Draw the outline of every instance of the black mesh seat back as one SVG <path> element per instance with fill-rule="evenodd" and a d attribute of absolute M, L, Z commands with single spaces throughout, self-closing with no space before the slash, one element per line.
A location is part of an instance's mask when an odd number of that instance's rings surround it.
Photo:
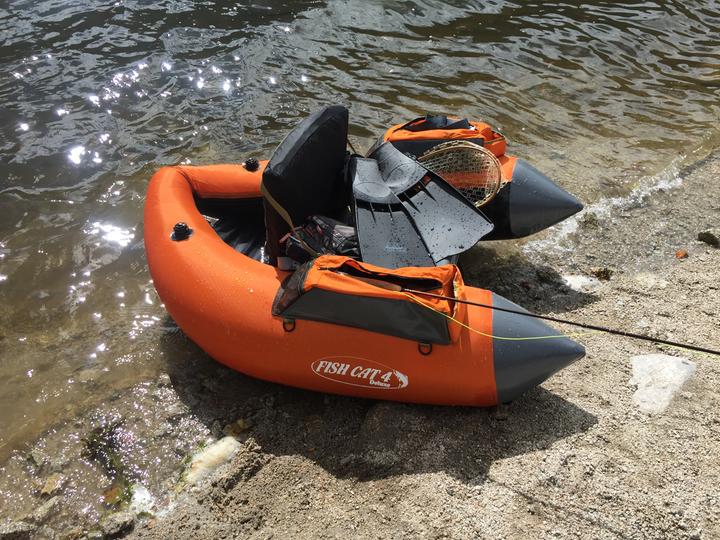
<path fill-rule="evenodd" d="M 276 149 L 263 174 L 262 189 L 265 200 L 265 221 L 267 232 L 266 252 L 271 264 L 277 264 L 277 258 L 280 253 L 280 241 L 290 230 L 291 224 L 298 227 L 311 215 L 335 216 L 347 204 L 342 189 L 343 168 L 345 163 L 348 125 L 348 109 L 338 105 L 324 108 L 311 114 L 289 133 Z"/>

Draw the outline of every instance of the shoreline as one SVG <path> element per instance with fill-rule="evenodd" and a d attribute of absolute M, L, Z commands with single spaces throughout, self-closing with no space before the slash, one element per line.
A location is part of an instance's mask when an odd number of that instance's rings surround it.
<path fill-rule="evenodd" d="M 155 538 L 191 534 L 201 539 L 230 536 L 253 537 L 362 537 L 513 537 L 530 534 L 537 537 L 658 538 L 720 538 L 716 488 L 720 475 L 720 419 L 720 360 L 602 334 L 583 337 L 588 356 L 510 405 L 487 409 L 449 408 L 366 401 L 303 391 L 248 379 L 214 363 L 178 332 L 167 332 L 167 342 L 186 341 L 185 353 L 168 364 L 168 374 L 141 384 L 139 411 L 154 410 L 151 416 L 138 415 L 120 392 L 106 403 L 50 430 L 31 448 L 4 463 L 3 494 L 10 490 L 16 477 L 24 475 L 30 487 L 0 513 L 0 520 L 27 523 L 33 537 L 91 538 L 95 531 L 120 537 L 134 527 L 134 537 Z M 684 182 L 679 189 L 659 189 L 641 201 L 592 218 L 587 211 L 557 250 L 534 238 L 520 246 L 495 243 L 474 248 L 462 261 L 466 282 L 490 289 L 531 310 L 719 348 L 720 321 L 719 250 L 696 240 L 698 231 L 720 226 L 720 197 L 714 197 L 720 172 L 720 151 L 680 170 Z M 663 413 L 653 416 L 640 412 L 633 400 L 631 356 L 659 352 L 687 357 L 697 365 L 696 372 Z M 227 432 L 234 436 L 233 457 L 196 486 L 182 488 L 184 462 L 208 440 L 220 440 Z M 128 505 L 139 502 L 123 489 L 141 486 L 151 495 L 139 518 L 128 512 Z M 69 462 L 54 462 L 52 449 L 63 443 L 71 446 Z M 90 502 L 99 511 L 83 521 L 81 510 Z M 97 440 L 98 453 L 88 453 L 88 441 Z M 120 497 L 108 503 L 107 493 L 116 488 Z M 55 515 L 37 516 L 49 504 Z M 677 250 L 687 250 L 688 259 L 676 259 Z M 157 464 L 156 446 L 165 461 Z M 538 241 L 542 249 L 526 248 Z"/>

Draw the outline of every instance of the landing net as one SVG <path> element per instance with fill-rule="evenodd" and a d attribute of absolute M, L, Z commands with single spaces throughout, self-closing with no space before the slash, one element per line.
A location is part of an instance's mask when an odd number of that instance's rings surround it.
<path fill-rule="evenodd" d="M 494 154 L 480 145 L 468 141 L 454 140 L 437 145 L 421 155 L 418 160 L 425 167 L 445 179 L 457 189 L 478 208 L 490 202 L 496 195 L 502 184 L 502 172 L 500 162 Z"/>

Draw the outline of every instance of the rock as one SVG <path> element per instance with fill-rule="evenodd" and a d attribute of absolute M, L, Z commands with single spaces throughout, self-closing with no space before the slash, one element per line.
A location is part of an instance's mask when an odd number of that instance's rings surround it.
<path fill-rule="evenodd" d="M 129 495 L 128 487 L 125 483 L 122 482 L 113 484 L 102 493 L 104 503 L 108 505 L 115 506 L 119 505 L 124 502 L 126 502 Z"/>
<path fill-rule="evenodd" d="M 33 533 L 37 527 L 33 524 L 23 521 L 13 521 L 8 523 L 0 524 L 0 540 L 22 540 L 31 538 Z"/>
<path fill-rule="evenodd" d="M 613 274 L 614 273 L 612 269 L 605 267 L 595 267 L 590 269 L 590 273 L 594 276 L 601 281 L 606 281 L 610 280 Z"/>
<path fill-rule="evenodd" d="M 651 354 L 632 357 L 633 375 L 629 383 L 638 387 L 633 397 L 633 401 L 638 405 L 641 411 L 650 414 L 658 414 L 664 411 L 670 403 L 674 395 L 693 374 L 696 368 L 696 364 L 685 358 L 659 354 Z"/>
<path fill-rule="evenodd" d="M 76 381 L 83 383 L 87 383 L 92 382 L 98 379 L 102 374 L 102 370 L 97 368 L 87 368 L 89 369 L 84 369 L 78 372 L 76 376 Z"/>
<path fill-rule="evenodd" d="M 58 536 L 55 531 L 51 528 L 46 526 L 42 526 L 37 529 L 33 534 L 33 540 L 58 540 Z M 62 540 L 67 540 L 63 538 Z"/>
<path fill-rule="evenodd" d="M 679 249 L 681 250 L 676 251 L 675 256 L 678 259 L 685 259 L 689 257 L 689 255 L 687 251 L 683 249 Z"/>
<path fill-rule="evenodd" d="M 58 473 L 52 473 L 46 480 L 40 492 L 41 496 L 54 496 L 60 492 L 65 483 L 66 479 L 62 474 Z"/>
<path fill-rule="evenodd" d="M 47 467 L 48 472 L 53 473 L 57 473 L 62 472 L 65 467 L 69 464 L 70 460 L 65 456 L 61 455 L 52 457 L 47 460 Z"/>
<path fill-rule="evenodd" d="M 37 448 L 34 448 L 29 454 L 28 458 L 37 468 L 42 469 L 46 463 L 48 459 L 44 452 Z"/>
<path fill-rule="evenodd" d="M 191 408 L 195 408 L 200 402 L 200 401 L 196 396 L 192 395 L 189 395 L 185 397 L 185 401 L 188 407 Z"/>
<path fill-rule="evenodd" d="M 243 418 L 238 418 L 235 422 L 226 425 L 223 429 L 223 433 L 226 435 L 235 437 L 248 430 L 252 425 L 250 421 Z"/>
<path fill-rule="evenodd" d="M 185 476 L 185 481 L 190 485 L 195 484 L 213 472 L 221 465 L 230 460 L 239 449 L 241 445 L 234 437 L 226 436 L 194 455 Z"/>
<path fill-rule="evenodd" d="M 56 509 L 60 502 L 61 498 L 60 496 L 55 496 L 48 500 L 34 511 L 27 519 L 32 522 L 37 524 L 41 524 L 45 522 Z"/>
<path fill-rule="evenodd" d="M 698 233 L 697 239 L 700 241 L 712 246 L 716 248 L 720 247 L 720 238 L 714 233 L 708 230 Z"/>
<path fill-rule="evenodd" d="M 579 219 L 579 223 L 584 227 L 593 229 L 599 227 L 599 220 L 597 214 L 588 211 Z"/>
<path fill-rule="evenodd" d="M 105 536 L 109 538 L 116 538 L 132 530 L 134 523 L 134 516 L 128 512 L 119 512 L 108 515 L 102 522 L 102 531 Z"/>
<path fill-rule="evenodd" d="M 220 438 L 223 433 L 222 424 L 219 420 L 215 419 L 212 423 L 210 427 L 210 431 L 211 435 L 215 438 Z"/>

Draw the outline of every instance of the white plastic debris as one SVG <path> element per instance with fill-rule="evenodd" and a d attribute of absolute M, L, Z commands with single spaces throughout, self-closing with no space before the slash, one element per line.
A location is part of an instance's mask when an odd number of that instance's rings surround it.
<path fill-rule="evenodd" d="M 590 292 L 596 290 L 601 286 L 601 282 L 597 278 L 583 275 L 567 275 L 562 277 L 566 285 L 573 290 L 580 292 Z"/>
<path fill-rule="evenodd" d="M 663 412 L 668 406 L 672 400 L 674 395 L 692 375 L 696 368 L 696 364 L 685 358 L 660 354 L 639 355 L 632 358 L 633 375 L 630 384 L 636 385 L 637 389 L 632 400 L 638 405 L 641 411 L 650 414 L 657 414 Z"/>
<path fill-rule="evenodd" d="M 129 511 L 135 515 L 138 515 L 144 513 L 152 513 L 155 506 L 155 499 L 146 487 L 140 484 L 134 484 L 132 492 L 132 497 L 129 506 Z"/>
<path fill-rule="evenodd" d="M 221 439 L 194 455 L 191 462 L 184 480 L 190 485 L 195 484 L 217 469 L 221 465 L 230 460 L 240 447 L 240 443 L 234 437 L 228 436 Z"/>

